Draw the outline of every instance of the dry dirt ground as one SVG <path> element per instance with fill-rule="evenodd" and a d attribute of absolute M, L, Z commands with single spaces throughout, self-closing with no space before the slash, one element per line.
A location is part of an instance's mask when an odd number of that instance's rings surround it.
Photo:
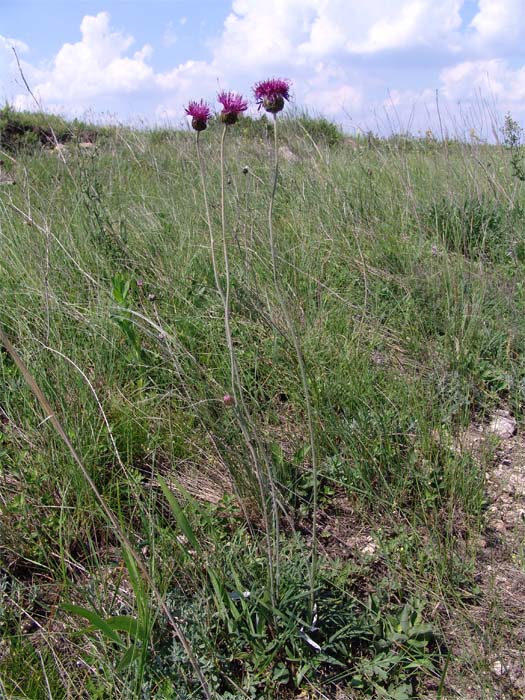
<path fill-rule="evenodd" d="M 480 593 L 476 601 L 464 610 L 464 619 L 451 622 L 453 642 L 450 649 L 455 660 L 451 661 L 443 700 L 453 697 L 468 700 L 525 700 L 525 435 L 518 432 L 516 422 L 508 411 L 498 411 L 486 425 L 471 425 L 461 439 L 460 449 L 467 450 L 486 467 L 487 499 L 488 503 L 486 529 L 479 543 L 478 569 L 477 574 Z"/>

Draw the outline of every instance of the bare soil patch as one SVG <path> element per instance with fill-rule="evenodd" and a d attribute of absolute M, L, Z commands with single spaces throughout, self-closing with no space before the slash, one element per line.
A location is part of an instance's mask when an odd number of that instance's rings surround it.
<path fill-rule="evenodd" d="M 461 619 L 450 619 L 445 631 L 453 640 L 450 646 L 453 657 L 447 680 L 450 695 L 468 700 L 517 700 L 525 697 L 525 435 L 517 430 L 516 423 L 508 411 L 497 411 L 486 425 L 471 425 L 461 438 L 459 448 L 468 451 L 486 467 L 487 509 L 486 527 L 479 544 L 477 579 L 480 593 L 476 600 L 462 611 Z"/>

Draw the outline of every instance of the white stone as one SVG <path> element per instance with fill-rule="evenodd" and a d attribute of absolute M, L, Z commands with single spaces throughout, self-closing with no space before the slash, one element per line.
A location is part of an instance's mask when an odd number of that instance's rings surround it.
<path fill-rule="evenodd" d="M 377 544 L 370 538 L 369 538 L 367 543 L 361 550 L 362 554 L 369 555 L 373 555 L 377 550 Z"/>
<path fill-rule="evenodd" d="M 511 438 L 516 433 L 517 425 L 516 421 L 511 415 L 496 415 L 491 421 L 487 429 L 487 432 L 495 435 L 503 439 Z"/>
<path fill-rule="evenodd" d="M 505 674 L 506 670 L 501 661 L 497 660 L 498 661 L 495 661 L 492 667 L 492 672 L 497 676 L 501 676 Z"/>

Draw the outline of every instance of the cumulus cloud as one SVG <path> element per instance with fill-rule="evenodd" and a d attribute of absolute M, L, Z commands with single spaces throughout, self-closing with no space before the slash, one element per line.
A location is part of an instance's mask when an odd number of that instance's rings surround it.
<path fill-rule="evenodd" d="M 492 59 L 489 60 L 466 61 L 443 70 L 440 76 L 445 97 L 450 100 L 468 100 L 480 94 L 490 95 L 506 106 L 514 105 L 520 108 L 525 100 L 525 66 L 518 69 L 512 69 L 504 59 Z"/>
<path fill-rule="evenodd" d="M 83 111 L 92 107 L 95 99 L 110 95 L 128 94 L 147 87 L 154 74 L 153 68 L 147 62 L 153 51 L 149 45 L 145 45 L 130 56 L 125 55 L 134 43 L 133 37 L 117 31 L 112 31 L 110 27 L 110 15 L 106 12 L 101 12 L 95 16 L 85 16 L 80 24 L 81 40 L 75 43 L 65 43 L 55 56 L 49 70 L 36 70 L 31 65 L 26 66 L 37 99 L 47 108 L 53 107 L 67 111 Z M 23 93 L 16 97 L 15 103 L 20 107 L 31 108 L 31 98 Z"/>
<path fill-rule="evenodd" d="M 312 109 L 320 114 L 332 117 L 338 117 L 343 113 L 350 113 L 355 112 L 360 109 L 363 103 L 363 96 L 362 91 L 352 85 L 344 83 L 330 89 L 323 89 L 322 87 L 318 89 L 312 88 L 305 94 L 305 103 Z"/>
<path fill-rule="evenodd" d="M 9 53 L 12 57 L 13 55 L 12 49 L 15 48 L 18 53 L 25 53 L 29 51 L 29 47 L 23 42 L 17 39 L 10 38 L 0 35 L 0 53 L 3 54 Z"/>
<path fill-rule="evenodd" d="M 444 39 L 447 45 L 453 46 L 457 42 L 456 33 L 461 25 L 460 10 L 464 0 L 442 0 L 439 4 L 432 0 L 403 0 L 395 4 L 387 0 L 376 0 L 365 5 L 359 0 L 329 0 L 323 3 L 313 3 L 317 8 L 316 17 L 311 27 L 309 41 L 301 47 L 303 51 L 317 53 L 338 50 L 342 50 L 354 54 L 370 54 L 392 49 L 407 49 L 416 46 L 436 46 L 442 49 Z"/>
<path fill-rule="evenodd" d="M 157 116 L 180 117 L 183 110 L 182 105 L 190 99 L 204 95 L 210 99 L 217 91 L 218 85 L 222 77 L 222 72 L 205 61 L 196 61 L 190 60 L 167 72 L 155 75 L 155 84 L 159 91 L 158 97 L 159 101 L 154 111 Z"/>
<path fill-rule="evenodd" d="M 476 46 L 480 51 L 493 50 L 495 45 L 504 46 L 507 52 L 514 45 L 519 47 L 523 52 L 523 38 L 525 26 L 525 3 L 521 0 L 478 0 L 478 11 L 473 18 L 470 25 L 474 32 L 473 38 Z"/>
<path fill-rule="evenodd" d="M 303 65 L 312 60 L 340 53 L 353 54 L 369 54 L 391 49 L 410 48 L 417 46 L 433 46 L 443 49 L 443 42 L 452 47 L 457 44 L 461 21 L 460 10 L 465 0 L 401 0 L 395 4 L 388 0 L 375 0 L 366 4 L 358 0 L 249 0 L 234 0 L 231 12 L 225 20 L 223 32 L 214 45 L 215 59 L 242 59 L 242 64 L 257 67 L 279 65 Z"/>

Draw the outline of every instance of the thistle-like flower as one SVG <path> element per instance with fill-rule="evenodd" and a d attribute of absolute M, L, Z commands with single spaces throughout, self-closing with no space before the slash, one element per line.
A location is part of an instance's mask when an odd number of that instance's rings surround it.
<path fill-rule="evenodd" d="M 261 105 L 268 112 L 275 114 L 283 109 L 285 100 L 289 101 L 289 91 L 292 83 L 287 79 L 273 78 L 257 83 L 253 89 L 256 101 L 260 109 Z"/>
<path fill-rule="evenodd" d="M 240 94 L 232 92 L 221 91 L 217 97 L 218 102 L 222 105 L 223 108 L 220 117 L 222 122 L 228 125 L 235 124 L 240 113 L 246 110 L 248 105 L 247 102 Z"/>
<path fill-rule="evenodd" d="M 199 132 L 205 130 L 207 127 L 207 123 L 211 115 L 211 110 L 209 106 L 202 98 L 199 102 L 195 101 L 190 101 L 188 105 L 185 109 L 186 114 L 192 117 L 192 128 Z"/>

